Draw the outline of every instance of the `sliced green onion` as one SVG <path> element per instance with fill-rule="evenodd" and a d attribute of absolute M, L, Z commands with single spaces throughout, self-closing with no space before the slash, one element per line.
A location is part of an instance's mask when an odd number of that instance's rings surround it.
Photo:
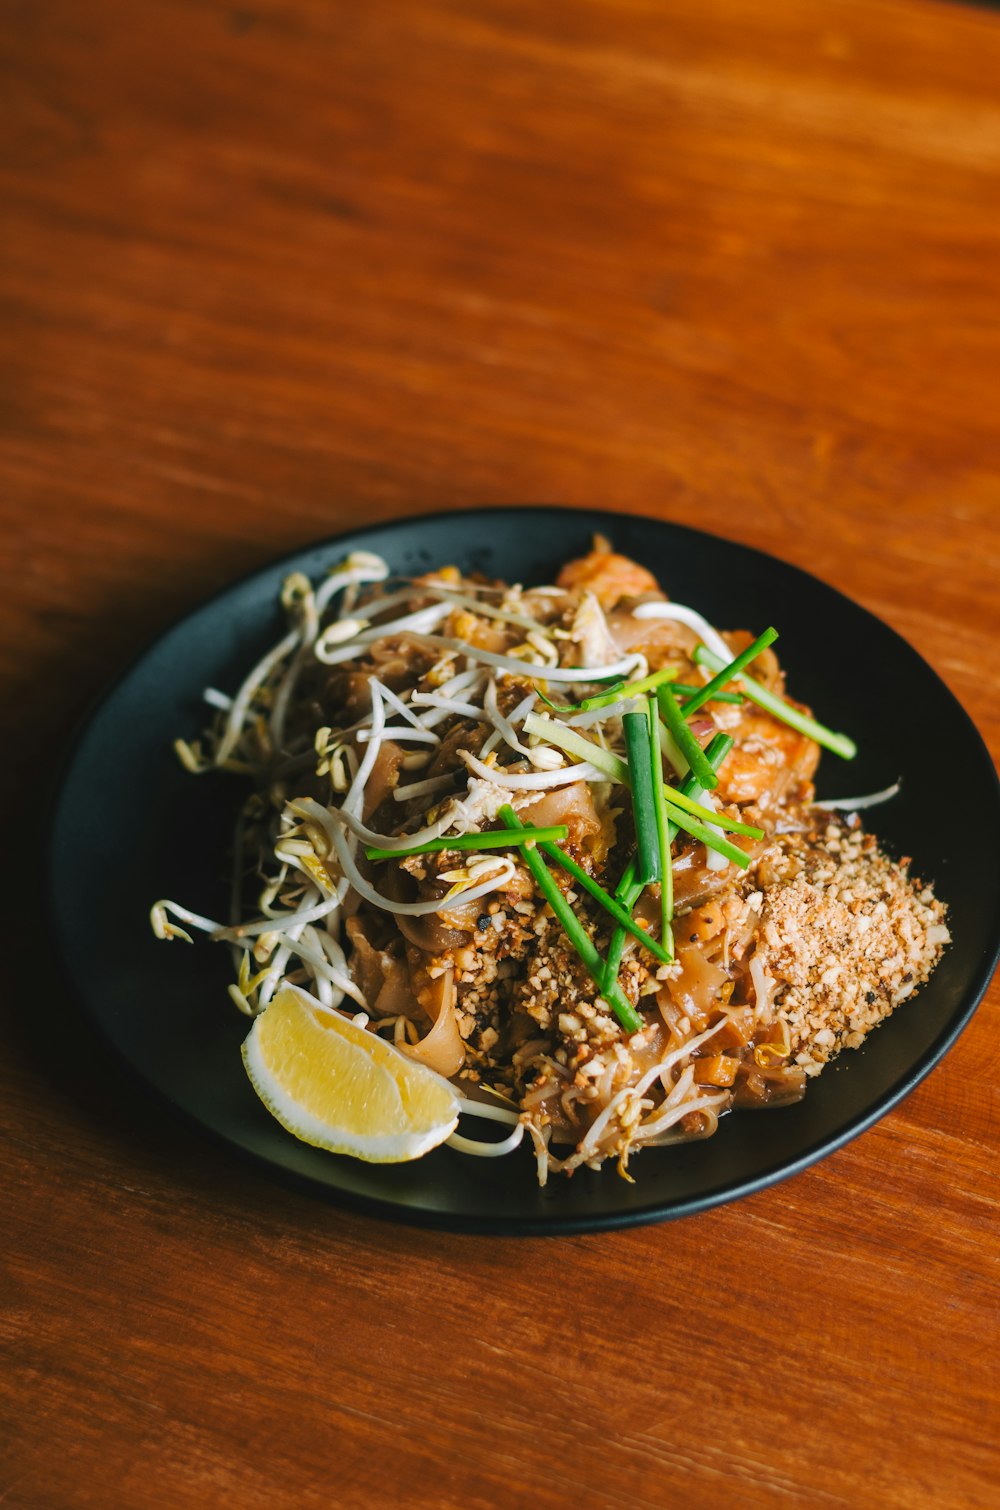
<path fill-rule="evenodd" d="M 727 665 L 719 664 L 719 674 L 712 679 L 693 696 L 685 702 L 681 711 L 686 719 L 704 704 L 712 699 L 715 692 L 724 689 L 727 683 L 778 637 L 778 631 L 771 626 L 765 631 Z"/>
<path fill-rule="evenodd" d="M 653 793 L 654 774 L 650 757 L 650 740 L 648 715 L 644 711 L 625 714 L 622 720 L 628 758 L 629 778 L 637 844 L 636 861 L 636 879 L 644 885 L 658 879 L 659 853 Z"/>
<path fill-rule="evenodd" d="M 527 843 L 541 840 L 560 841 L 568 838 L 568 828 L 562 824 L 536 830 L 528 841 L 521 830 L 499 829 L 429 840 L 413 848 L 401 849 L 390 849 L 375 847 L 366 847 L 365 854 L 368 859 L 374 861 L 408 857 L 428 853 L 502 848 L 507 847 L 522 847 Z"/>
<path fill-rule="evenodd" d="M 781 698 L 747 675 L 739 675 L 740 686 L 746 696 L 782 722 L 846 760 L 853 759 L 857 753 L 857 746 L 849 736 L 832 731 L 827 727 L 792 707 Z M 696 662 L 714 670 L 722 666 L 722 661 L 705 647 L 700 645 L 693 651 Z"/>
<path fill-rule="evenodd" d="M 543 841 L 537 846 L 541 851 L 570 874 L 610 915 L 619 925 L 631 934 L 653 954 L 665 963 L 672 961 L 672 955 L 632 918 L 628 909 L 611 895 L 563 850 L 555 844 Z M 528 824 L 525 831 L 534 837 L 535 831 Z"/>
<path fill-rule="evenodd" d="M 703 750 L 690 728 L 676 701 L 671 687 L 661 686 L 657 693 L 656 702 L 663 717 L 663 721 L 691 770 L 696 776 L 703 789 L 711 789 L 717 786 L 719 779 L 705 758 Z"/>
<path fill-rule="evenodd" d="M 605 962 L 570 906 L 534 844 L 524 847 L 524 858 L 539 890 L 550 906 L 605 1000 L 612 1009 L 621 1025 L 627 1032 L 634 1033 L 643 1027 L 643 1021 L 618 984 L 617 977 L 608 981 Z M 510 805 L 506 804 L 499 810 L 499 816 L 509 827 L 523 827 Z"/>
<path fill-rule="evenodd" d="M 529 713 L 523 723 L 524 730 L 577 755 L 622 785 L 629 786 L 629 772 L 626 762 L 557 720 Z M 692 801 L 680 790 L 666 785 L 665 795 L 673 820 L 678 809 L 703 823 L 712 824 L 721 829 L 758 839 L 763 837 L 762 830 L 715 812 Z M 727 853 L 713 837 L 709 847 L 719 848 L 719 853 Z M 682 822 L 681 827 L 687 828 L 687 824 Z"/>
<path fill-rule="evenodd" d="M 671 684 L 673 692 L 687 698 L 693 697 L 702 691 L 702 687 L 680 682 L 675 682 Z M 745 700 L 741 694 L 732 692 L 721 691 L 713 694 L 712 701 L 733 704 L 740 704 Z"/>
<path fill-rule="evenodd" d="M 671 922 L 673 911 L 673 892 L 672 859 L 669 825 L 662 773 L 662 758 L 659 739 L 659 722 L 657 712 L 657 698 L 664 692 L 670 697 L 669 689 L 661 687 L 657 695 L 649 697 L 647 702 L 648 732 L 650 743 L 650 758 L 654 773 L 652 791 L 659 860 L 659 872 L 661 887 L 661 939 L 664 949 L 673 959 Z M 713 768 L 708 767 L 709 774 L 716 780 Z"/>

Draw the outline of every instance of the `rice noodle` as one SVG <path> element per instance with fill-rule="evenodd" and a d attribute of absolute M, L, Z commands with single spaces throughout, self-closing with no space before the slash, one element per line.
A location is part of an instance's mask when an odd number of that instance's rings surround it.
<path fill-rule="evenodd" d="M 438 984 L 438 1010 L 430 1032 L 413 1044 L 403 1045 L 404 1052 L 410 1057 L 447 1078 L 456 1074 L 464 1062 L 465 1048 L 455 1017 L 455 992 L 453 972 L 448 970 Z"/>
<path fill-rule="evenodd" d="M 755 954 L 749 961 L 748 971 L 754 987 L 755 1001 L 758 1012 L 769 1015 L 771 1003 L 776 983 L 765 971 L 760 959 Z"/>

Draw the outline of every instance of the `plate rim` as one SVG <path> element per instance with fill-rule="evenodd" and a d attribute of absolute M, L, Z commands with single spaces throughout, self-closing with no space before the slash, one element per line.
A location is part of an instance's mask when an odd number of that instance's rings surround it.
<path fill-rule="evenodd" d="M 1000 907 L 993 918 L 993 939 L 978 963 L 964 1001 L 914 1063 L 866 1109 L 856 1114 L 834 1133 L 819 1137 L 798 1155 L 756 1175 L 695 1195 L 607 1213 L 494 1217 L 403 1205 L 387 1197 L 349 1190 L 285 1166 L 227 1136 L 224 1131 L 204 1121 L 137 1065 L 105 1028 L 73 970 L 57 903 L 56 846 L 70 772 L 106 706 L 161 644 L 193 618 L 216 607 L 228 597 L 314 553 L 350 546 L 351 541 L 442 521 L 531 514 L 562 514 L 605 524 L 610 534 L 616 522 L 633 521 L 689 536 L 693 540 L 712 541 L 773 562 L 873 620 L 932 677 L 970 733 L 992 779 L 993 796 L 1000 814 L 1000 777 L 988 746 L 974 720 L 941 675 L 897 629 L 838 587 L 779 555 L 725 535 L 645 512 L 548 503 L 521 503 L 444 508 L 377 521 L 306 541 L 247 570 L 168 620 L 96 691 L 69 731 L 60 759 L 51 773 L 44 814 L 42 854 L 44 906 L 52 922 L 55 965 L 69 997 L 117 1065 L 186 1123 L 245 1163 L 314 1198 L 405 1226 L 484 1236 L 572 1236 L 677 1220 L 730 1204 L 798 1175 L 862 1135 L 910 1095 L 951 1050 L 974 1016 L 1000 963 Z"/>

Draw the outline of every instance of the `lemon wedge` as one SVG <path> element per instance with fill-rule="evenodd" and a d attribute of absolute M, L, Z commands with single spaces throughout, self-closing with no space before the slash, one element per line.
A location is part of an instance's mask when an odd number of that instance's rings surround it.
<path fill-rule="evenodd" d="M 296 1138 L 323 1149 L 372 1162 L 399 1162 L 416 1159 L 445 1140 L 455 1130 L 459 1113 L 459 1097 L 445 1079 L 296 987 L 282 988 L 256 1020 L 242 1046 L 243 1061 L 253 1087 L 271 1114 Z"/>

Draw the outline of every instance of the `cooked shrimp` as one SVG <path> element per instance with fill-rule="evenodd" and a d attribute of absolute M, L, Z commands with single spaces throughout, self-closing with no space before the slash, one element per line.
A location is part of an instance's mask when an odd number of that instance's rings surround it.
<path fill-rule="evenodd" d="M 803 784 L 811 782 L 819 760 L 820 748 L 814 741 L 791 729 L 765 712 L 745 711 L 737 729 L 733 731 L 736 742 L 719 773 L 718 795 L 723 802 L 753 803 L 765 807 L 772 806 L 794 783 Z"/>
<path fill-rule="evenodd" d="M 556 584 L 567 591 L 579 591 L 590 590 L 605 610 L 612 608 L 623 599 L 648 595 L 663 596 L 655 577 L 645 568 L 629 558 L 611 551 L 607 541 L 598 535 L 593 549 L 586 555 L 568 563 L 561 571 Z"/>

